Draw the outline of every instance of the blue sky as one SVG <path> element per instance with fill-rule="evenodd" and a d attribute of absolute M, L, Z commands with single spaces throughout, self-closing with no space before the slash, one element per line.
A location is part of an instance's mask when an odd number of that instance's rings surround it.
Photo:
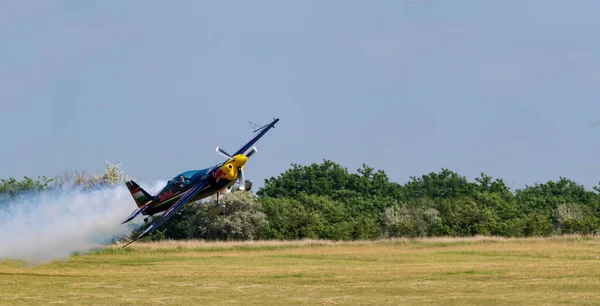
<path fill-rule="evenodd" d="M 257 144 L 259 150 L 247 167 L 246 176 L 257 184 L 288 169 L 291 163 L 308 164 L 328 158 L 354 171 L 364 163 L 387 172 L 392 180 L 403 183 L 411 177 L 447 168 L 473 179 L 481 172 L 504 179 L 513 189 L 566 176 L 591 188 L 599 181 L 600 127 L 594 125 L 600 118 L 600 40 L 598 36 L 600 1 L 578 1 L 188 1 L 139 1 L 3 1 L 0 5 L 0 128 L 4 131 L 0 148 L 0 178 L 59 174 L 67 170 L 103 171 L 105 161 L 121 164 L 125 172 L 141 181 L 165 180 L 184 170 L 204 168 L 222 160 L 214 150 L 217 145 L 233 152 L 253 135 L 247 121 L 266 123 L 274 116 L 282 121 Z"/>

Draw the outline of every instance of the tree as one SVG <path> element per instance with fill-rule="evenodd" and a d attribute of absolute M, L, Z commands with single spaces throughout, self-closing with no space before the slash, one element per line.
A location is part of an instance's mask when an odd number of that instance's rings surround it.
<path fill-rule="evenodd" d="M 53 181 L 45 176 L 39 177 L 35 180 L 26 176 L 20 181 L 16 180 L 15 178 L 3 179 L 0 180 L 0 204 L 13 200 L 17 200 L 25 196 L 39 193 L 46 189 L 50 184 Z"/>
<path fill-rule="evenodd" d="M 542 236 L 554 234 L 594 234 L 600 231 L 600 186 L 595 186 L 591 192 L 573 181 L 566 178 L 526 187 L 512 192 L 502 179 L 495 179 L 483 172 L 470 183 L 465 177 L 447 169 L 415 177 L 403 185 L 391 181 L 384 170 L 377 170 L 364 164 L 354 174 L 335 162 L 325 160 L 319 164 L 315 163 L 305 166 L 294 164 L 282 174 L 265 180 L 265 185 L 254 195 L 250 192 L 233 192 L 223 197 L 226 208 L 223 215 L 209 216 L 208 212 L 216 200 L 189 203 L 167 220 L 163 226 L 149 235 L 147 240 L 200 238 L 214 240 L 295 239 L 309 238 L 339 240 L 374 239 L 381 237 L 400 237 L 497 235 L 511 237 Z M 73 188 L 87 191 L 121 184 L 129 179 L 117 165 L 107 162 L 104 173 L 68 172 L 51 179 L 40 177 L 36 180 L 26 177 L 20 181 L 13 178 L 0 180 L 0 204 L 44 191 L 60 191 Z M 148 227 L 149 222 L 131 235 L 137 236 Z"/>
<path fill-rule="evenodd" d="M 465 177 L 447 169 L 442 169 L 442 171 L 438 173 L 432 172 L 419 178 L 415 177 L 411 177 L 411 181 L 407 182 L 403 188 L 405 199 L 425 197 L 435 199 L 442 199 L 466 196 L 472 196 L 478 186 L 475 184 L 467 181 Z"/>
<path fill-rule="evenodd" d="M 374 171 L 374 169 L 364 164 L 356 173 L 349 173 L 347 169 L 329 160 L 325 160 L 320 164 L 314 163 L 308 166 L 301 166 L 293 163 L 291 168 L 277 177 L 272 177 L 265 180 L 265 185 L 257 191 L 258 197 L 269 197 L 273 198 L 286 197 L 296 198 L 301 194 L 328 196 L 341 190 L 347 190 L 369 195 L 387 195 L 398 194 L 399 184 L 390 182 L 389 179 L 383 170 Z"/>

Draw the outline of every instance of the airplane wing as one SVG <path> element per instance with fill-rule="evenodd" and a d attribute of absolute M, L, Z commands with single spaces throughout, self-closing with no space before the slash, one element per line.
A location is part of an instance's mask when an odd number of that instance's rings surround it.
<path fill-rule="evenodd" d="M 136 241 L 140 239 L 151 232 L 159 226 L 192 198 L 200 191 L 205 187 L 206 183 L 200 183 L 189 190 L 172 206 L 158 219 L 150 226 L 139 236 L 123 246 L 123 248 Z"/>

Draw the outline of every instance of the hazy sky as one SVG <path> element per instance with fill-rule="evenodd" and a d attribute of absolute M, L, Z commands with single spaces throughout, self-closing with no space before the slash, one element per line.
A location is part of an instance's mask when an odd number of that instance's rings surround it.
<path fill-rule="evenodd" d="M 402 183 L 411 177 L 447 168 L 473 179 L 481 172 L 504 179 L 513 189 L 565 176 L 592 188 L 600 179 L 600 127 L 594 125 L 600 118 L 600 26 L 599 1 L 175 1 L 0 1 L 0 126 L 3 135 L 0 147 L 0 178 L 59 174 L 67 170 L 103 171 L 105 161 L 121 164 L 125 172 L 141 181 L 165 180 L 184 170 L 205 168 L 223 159 L 213 150 L 217 145 L 233 152 L 253 136 L 247 120 L 266 124 L 275 116 L 282 121 L 256 144 L 259 150 L 247 165 L 246 176 L 262 186 L 264 179 L 287 170 L 291 163 L 308 164 L 330 158 L 354 172 L 363 162 L 377 169 L 384 169 L 392 180 Z"/>

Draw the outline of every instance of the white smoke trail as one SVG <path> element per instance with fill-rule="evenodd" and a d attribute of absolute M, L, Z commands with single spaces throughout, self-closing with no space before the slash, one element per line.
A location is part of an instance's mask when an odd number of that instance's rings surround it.
<path fill-rule="evenodd" d="M 115 187 L 92 191 L 66 191 L 59 193 L 46 192 L 26 199 L 0 205 L 0 259 L 16 259 L 37 263 L 59 259 L 66 259 L 75 251 L 85 251 L 99 247 L 117 237 L 122 237 L 143 223 L 141 215 L 124 225 L 120 224 L 136 207 L 135 203 L 128 190 L 123 184 Z M 152 195 L 162 187 L 165 183 L 157 183 L 151 188 L 145 189 Z"/>

